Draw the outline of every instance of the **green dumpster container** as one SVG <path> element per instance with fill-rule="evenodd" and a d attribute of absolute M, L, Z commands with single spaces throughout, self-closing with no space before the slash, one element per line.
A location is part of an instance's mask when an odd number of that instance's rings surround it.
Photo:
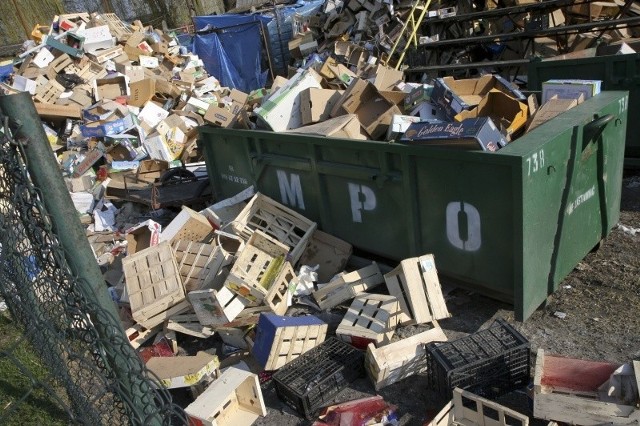
<path fill-rule="evenodd" d="M 525 319 L 556 289 L 558 284 L 618 221 L 628 100 L 627 92 L 605 92 L 560 115 L 497 152 L 463 151 L 371 141 L 344 140 L 292 134 L 201 127 L 199 143 L 203 148 L 209 176 L 218 199 L 229 197 L 253 184 L 260 191 L 318 222 L 320 229 L 344 239 L 363 250 L 396 260 L 428 253 L 434 253 L 441 277 L 496 298 L 513 302 L 517 318 Z"/>
<path fill-rule="evenodd" d="M 603 81 L 603 90 L 622 90 L 629 91 L 629 116 L 634 117 L 640 116 L 640 53 L 619 55 L 614 54 L 594 56 L 597 49 L 593 48 L 579 53 L 592 56 L 576 59 L 562 59 L 550 58 L 546 60 L 534 59 L 528 65 L 528 79 L 527 86 L 530 91 L 541 91 L 542 83 L 551 79 L 590 79 Z M 625 165 L 629 167 L 640 167 L 640 121 L 636 120 L 628 124 L 626 139 Z M 640 51 L 640 42 L 630 44 L 636 51 Z M 603 49 L 613 51 L 614 46 L 607 46 Z"/>

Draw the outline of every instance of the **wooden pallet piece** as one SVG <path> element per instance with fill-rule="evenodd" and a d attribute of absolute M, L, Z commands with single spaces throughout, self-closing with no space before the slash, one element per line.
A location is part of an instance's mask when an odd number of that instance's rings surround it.
<path fill-rule="evenodd" d="M 463 390 L 459 388 L 455 388 L 453 394 L 453 423 L 457 425 L 468 426 L 528 426 L 529 422 L 529 417 L 516 411 L 503 406 L 497 403 L 478 396 L 468 391 Z M 498 419 L 494 419 L 486 414 L 487 409 L 491 409 L 497 413 Z"/>
<path fill-rule="evenodd" d="M 402 325 L 427 323 L 432 321 L 450 317 L 438 278 L 433 255 L 429 254 L 418 257 L 406 259 L 401 262 L 399 266 L 384 276 L 389 293 L 397 298 L 402 309 L 403 314 L 400 321 Z"/>
<path fill-rule="evenodd" d="M 37 102 L 44 103 L 54 104 L 56 100 L 58 100 L 60 96 L 65 90 L 63 86 L 58 83 L 54 80 L 47 80 L 44 76 L 40 76 L 36 81 L 37 85 L 36 92 L 34 98 Z"/>
<path fill-rule="evenodd" d="M 364 293 L 355 297 L 352 303 L 336 331 L 336 336 L 358 348 L 364 350 L 370 342 L 377 346 L 388 344 L 394 333 L 401 313 L 398 301 L 394 296 Z"/>
<path fill-rule="evenodd" d="M 376 391 L 413 375 L 424 373 L 427 367 L 425 344 L 431 342 L 447 341 L 447 337 L 439 326 L 437 327 L 378 348 L 371 343 L 367 347 L 367 352 L 365 358 L 365 365 L 369 378 L 373 381 Z"/>
<path fill-rule="evenodd" d="M 255 341 L 252 351 L 253 355 L 266 371 L 276 370 L 325 341 L 328 325 L 313 316 L 291 317 L 269 314 L 262 314 L 258 323 Z"/>
<path fill-rule="evenodd" d="M 282 278 L 281 273 L 287 263 L 285 259 L 289 251 L 289 247 L 260 231 L 256 231 L 251 236 L 237 258 L 224 285 L 253 305 L 261 303 L 274 286 L 278 287 Z"/>
<path fill-rule="evenodd" d="M 203 289 L 206 283 L 212 280 L 219 271 L 229 259 L 220 247 L 208 244 L 181 240 L 178 240 L 173 243 L 173 247 L 184 287 L 186 292 Z"/>
<path fill-rule="evenodd" d="M 173 251 L 168 243 L 161 243 L 156 246 L 151 247 L 124 258 L 122 262 L 125 281 L 133 318 L 137 322 L 147 328 L 151 328 L 165 320 L 167 315 L 175 314 L 188 307 L 185 298 L 185 294 L 179 274 Z"/>
<path fill-rule="evenodd" d="M 214 335 L 215 331 L 211 328 L 200 324 L 197 317 L 194 313 L 184 313 L 182 314 L 172 316 L 166 323 L 166 329 L 180 333 L 200 338 L 208 338 Z"/>
<path fill-rule="evenodd" d="M 256 194 L 232 223 L 235 233 L 247 240 L 255 230 L 259 230 L 281 242 L 291 248 L 290 261 L 294 265 L 298 262 L 316 228 L 317 224 L 283 205 L 260 193 Z"/>
<path fill-rule="evenodd" d="M 212 289 L 195 291 L 190 292 L 187 296 L 191 304 L 200 323 L 206 326 L 214 326 L 227 324 L 236 318 L 247 305 L 243 299 L 225 287 L 218 291 Z"/>
<path fill-rule="evenodd" d="M 204 380 L 210 380 L 219 375 L 218 370 L 220 363 L 217 356 L 200 351 L 194 356 L 158 357 L 153 357 L 146 363 L 146 367 L 159 379 L 159 384 L 166 389 L 171 389 L 188 387 L 196 385 Z"/>
<path fill-rule="evenodd" d="M 124 38 L 133 33 L 132 29 L 122 21 L 120 19 L 115 13 L 103 13 L 99 15 L 105 22 L 108 26 L 111 33 L 120 41 Z"/>
<path fill-rule="evenodd" d="M 207 243 L 211 241 L 213 237 L 213 229 L 209 222 L 205 216 L 185 206 L 183 206 L 181 211 L 164 229 L 160 235 L 159 241 L 167 241 L 174 242 L 180 240 Z"/>
<path fill-rule="evenodd" d="M 205 426 L 233 426 L 253 424 L 260 416 L 264 417 L 267 413 L 257 375 L 235 367 L 229 367 L 192 403 L 186 407 L 185 412 L 190 418 L 190 424 L 197 424 Z"/>
<path fill-rule="evenodd" d="M 372 262 L 372 264 L 358 270 L 342 275 L 312 294 L 320 308 L 324 310 L 331 308 L 351 299 L 383 283 L 384 279 L 382 274 L 376 262 Z"/>
<path fill-rule="evenodd" d="M 125 332 L 129 341 L 129 342 L 134 349 L 137 349 L 144 343 L 159 332 L 162 328 L 160 324 L 150 329 L 146 329 L 139 324 L 135 324 L 128 328 Z"/>
<path fill-rule="evenodd" d="M 640 424 L 640 410 L 637 406 L 598 400 L 598 387 L 609 379 L 610 374 L 617 369 L 620 365 L 610 363 L 572 359 L 558 356 L 546 355 L 544 349 L 539 349 L 537 354 L 534 378 L 534 402 L 533 413 L 536 418 L 572 424 L 578 424 L 586 426 L 593 426 L 605 424 L 612 425 L 635 425 Z M 639 369 L 634 369 L 635 380 L 640 382 L 640 373 Z"/>

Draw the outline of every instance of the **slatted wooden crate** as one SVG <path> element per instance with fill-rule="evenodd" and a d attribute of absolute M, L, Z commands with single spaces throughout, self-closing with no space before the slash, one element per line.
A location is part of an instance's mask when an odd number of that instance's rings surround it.
<path fill-rule="evenodd" d="M 437 327 L 378 348 L 371 343 L 368 345 L 365 360 L 365 366 L 369 377 L 377 390 L 413 375 L 423 373 L 427 368 L 425 344 L 436 341 L 448 341 L 441 328 Z"/>
<path fill-rule="evenodd" d="M 73 61 L 69 55 L 65 53 L 61 55 L 52 61 L 47 67 L 46 76 L 51 80 L 55 80 L 57 75 L 62 71 L 69 66 L 73 64 Z"/>
<path fill-rule="evenodd" d="M 184 287 L 187 292 L 203 289 L 207 282 L 211 282 L 222 267 L 231 262 L 232 256 L 225 252 L 221 247 L 208 244 L 181 240 L 178 240 L 173 243 L 173 247 Z"/>
<path fill-rule="evenodd" d="M 314 298 L 321 309 L 329 309 L 339 304 L 354 298 L 359 294 L 363 293 L 383 283 L 384 279 L 377 264 L 373 261 L 372 264 L 359 270 L 343 274 L 325 286 L 313 293 Z"/>
<path fill-rule="evenodd" d="M 267 413 L 257 375 L 234 367 L 229 367 L 192 403 L 186 407 L 185 412 L 189 417 L 189 425 L 218 426 L 229 426 L 250 425 L 261 416 L 265 416 Z"/>
<path fill-rule="evenodd" d="M 363 293 L 355 298 L 337 329 L 336 334 L 340 339 L 360 349 L 365 349 L 370 342 L 377 346 L 389 343 L 395 331 L 401 311 L 398 301 L 394 296 Z"/>
<path fill-rule="evenodd" d="M 398 299 L 403 313 L 400 320 L 400 324 L 420 324 L 450 317 L 438 278 L 433 255 L 429 254 L 418 257 L 406 259 L 401 262 L 399 266 L 384 276 L 389 293 Z"/>
<path fill-rule="evenodd" d="M 107 72 L 104 67 L 94 62 L 87 60 L 87 62 L 78 74 L 78 76 L 82 78 L 86 81 L 90 81 L 96 79 L 101 79 L 107 76 Z"/>
<path fill-rule="evenodd" d="M 318 282 L 324 283 L 328 282 L 338 273 L 343 271 L 352 253 L 352 245 L 340 239 L 317 229 L 313 233 L 308 245 L 299 261 L 300 265 L 320 265 L 317 271 L 318 277 Z"/>
<path fill-rule="evenodd" d="M 200 323 L 207 326 L 213 326 L 226 324 L 234 319 L 244 310 L 247 305 L 246 301 L 228 289 L 224 287 L 219 291 L 213 289 L 194 291 L 190 292 L 187 296 L 191 304 Z"/>
<path fill-rule="evenodd" d="M 127 328 L 125 332 L 130 343 L 133 348 L 135 349 L 139 348 L 142 344 L 148 340 L 160 331 L 161 325 L 159 324 L 154 327 L 150 329 L 147 329 L 138 324 L 134 324 L 132 327 Z"/>
<path fill-rule="evenodd" d="M 180 240 L 208 243 L 213 239 L 213 228 L 205 216 L 185 206 L 183 206 L 181 211 L 164 229 L 160 235 L 159 241 L 167 241 L 174 242 Z"/>
<path fill-rule="evenodd" d="M 152 328 L 174 314 L 180 313 L 189 306 L 185 299 L 185 293 L 171 246 L 167 243 L 160 243 L 159 245 L 151 247 L 124 258 L 122 262 L 126 283 L 126 287 L 133 318 L 141 325 L 147 328 Z"/>
<path fill-rule="evenodd" d="M 261 303 L 274 285 L 280 287 L 284 278 L 281 273 L 287 264 L 285 260 L 290 248 L 260 231 L 255 231 L 251 236 L 237 258 L 225 282 L 225 286 L 254 305 Z"/>
<path fill-rule="evenodd" d="M 254 231 L 259 230 L 281 242 L 291 248 L 290 257 L 291 264 L 295 265 L 302 255 L 315 229 L 317 224 L 283 205 L 260 193 L 257 193 L 232 223 L 232 227 L 237 234 L 248 240 Z"/>
<path fill-rule="evenodd" d="M 36 79 L 37 86 L 36 91 L 34 98 L 37 102 L 45 103 L 54 104 L 55 102 L 65 90 L 63 86 L 58 83 L 54 80 L 49 80 L 44 77 L 45 76 L 41 76 Z"/>
<path fill-rule="evenodd" d="M 285 262 L 274 282 L 264 299 L 263 303 L 269 307 L 273 312 L 279 315 L 284 315 L 288 308 L 289 294 L 288 296 L 289 285 L 296 276 L 292 266 L 289 262 Z"/>
<path fill-rule="evenodd" d="M 255 359 L 268 371 L 276 370 L 324 341 L 326 336 L 327 325 L 319 319 L 313 316 L 287 317 L 267 313 L 261 315 L 257 327 L 255 340 L 252 352 Z"/>
<path fill-rule="evenodd" d="M 113 36 L 114 36 L 120 41 L 125 38 L 133 32 L 131 28 L 126 24 L 114 13 L 100 13 L 100 18 L 104 20 Z"/>
<path fill-rule="evenodd" d="M 534 396 L 533 413 L 536 418 L 586 426 L 607 425 L 640 425 L 640 396 L 637 391 L 640 386 L 640 362 L 635 360 L 629 368 L 618 372 L 618 388 L 610 381 L 603 392 L 601 388 L 619 368 L 620 364 L 567 358 L 545 354 L 544 349 L 539 349 L 537 354 L 534 378 Z M 624 400 L 619 396 L 624 395 Z"/>

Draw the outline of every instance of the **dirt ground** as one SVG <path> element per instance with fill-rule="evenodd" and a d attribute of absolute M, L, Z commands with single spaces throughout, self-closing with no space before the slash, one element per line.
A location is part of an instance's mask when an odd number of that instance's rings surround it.
<path fill-rule="evenodd" d="M 640 172 L 624 177 L 620 225 L 615 228 L 598 249 L 588 255 L 561 284 L 559 290 L 549 298 L 547 304 L 539 309 L 524 323 L 514 321 L 512 306 L 463 290 L 455 289 L 447 295 L 447 304 L 452 316 L 439 322 L 449 340 L 463 336 L 491 323 L 497 317 L 505 318 L 529 339 L 532 351 L 531 362 L 535 363 L 535 353 L 539 347 L 551 353 L 572 357 L 621 363 L 640 358 L 640 228 Z M 414 376 L 378 391 L 388 402 L 397 405 L 401 425 L 421 425 L 445 404 L 428 388 L 426 376 Z M 302 419 L 276 397 L 273 383 L 265 383 L 262 388 L 269 415 L 258 420 L 255 425 L 303 425 L 312 423 Z M 335 399 L 341 402 L 377 394 L 367 377 L 356 381 Z M 516 391 L 499 399 L 500 402 L 530 416 L 530 402 L 524 391 Z M 416 326 L 398 330 L 399 335 L 410 335 L 423 330 Z M 334 326 L 340 321 L 340 314 L 324 315 L 323 319 Z M 547 424 L 532 419 L 533 424 Z"/>

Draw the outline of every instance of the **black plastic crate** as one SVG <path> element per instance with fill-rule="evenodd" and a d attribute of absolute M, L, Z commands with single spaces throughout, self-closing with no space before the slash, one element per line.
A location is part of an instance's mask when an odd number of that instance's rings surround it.
<path fill-rule="evenodd" d="M 488 328 L 454 341 L 438 343 L 427 343 L 426 348 L 429 386 L 438 391 L 443 398 L 451 399 L 454 387 L 459 387 L 488 398 L 494 398 L 515 389 L 526 386 L 530 379 L 530 345 L 527 339 L 500 317 Z"/>
<path fill-rule="evenodd" d="M 364 375 L 364 353 L 344 342 L 332 337 L 284 366 L 272 376 L 278 397 L 308 419 L 312 418 L 351 382 Z"/>

